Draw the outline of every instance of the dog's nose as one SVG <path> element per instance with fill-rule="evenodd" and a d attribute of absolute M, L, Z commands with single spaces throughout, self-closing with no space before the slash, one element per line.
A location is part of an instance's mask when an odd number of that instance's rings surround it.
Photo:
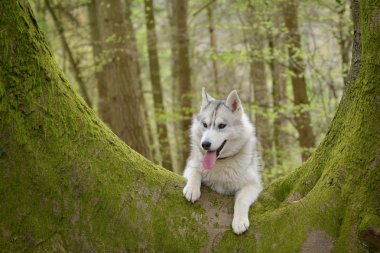
<path fill-rule="evenodd" d="M 205 150 L 209 150 L 209 149 L 211 146 L 211 142 L 207 141 L 203 141 L 205 142 L 201 142 L 203 143 L 201 144 L 203 149 Z"/>

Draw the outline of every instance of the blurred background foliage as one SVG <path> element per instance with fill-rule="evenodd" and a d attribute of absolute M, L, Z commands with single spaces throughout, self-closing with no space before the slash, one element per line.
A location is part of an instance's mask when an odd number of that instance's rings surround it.
<path fill-rule="evenodd" d="M 198 112 L 200 105 L 201 88 L 205 87 L 212 96 L 223 99 L 233 88 L 239 92 L 247 113 L 256 126 L 263 163 L 263 178 L 268 182 L 291 171 L 301 164 L 324 136 L 333 117 L 344 88 L 344 82 L 350 63 L 353 26 L 349 0 L 296 1 L 272 0 L 231 1 L 218 0 L 32 0 L 32 5 L 40 27 L 44 31 L 57 60 L 75 88 L 111 129 L 130 146 L 150 159 L 177 173 L 182 173 L 190 146 L 187 138 L 192 116 Z"/>

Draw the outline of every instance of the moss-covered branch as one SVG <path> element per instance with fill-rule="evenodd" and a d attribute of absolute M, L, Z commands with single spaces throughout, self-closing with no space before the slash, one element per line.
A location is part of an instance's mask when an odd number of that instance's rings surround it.
<path fill-rule="evenodd" d="M 326 138 L 307 162 L 293 173 L 268 186 L 250 212 L 251 228 L 242 236 L 233 235 L 230 226 L 233 200 L 204 189 L 200 202 L 194 205 L 187 202 L 182 196 L 183 178 L 156 166 L 126 146 L 97 118 L 95 114 L 71 88 L 56 64 L 26 0 L 5 0 L 0 3 L 0 228 L 0 247 L 6 252 L 34 251 L 83 252 L 197 252 L 201 251 L 236 252 L 307 252 L 316 247 L 335 252 L 356 252 L 376 248 L 371 231 L 379 230 L 380 132 L 380 65 L 376 56 L 380 50 L 379 23 L 375 17 L 379 12 L 379 1 L 361 1 L 359 14 L 363 46 L 363 59 L 359 74 L 347 89 Z"/>

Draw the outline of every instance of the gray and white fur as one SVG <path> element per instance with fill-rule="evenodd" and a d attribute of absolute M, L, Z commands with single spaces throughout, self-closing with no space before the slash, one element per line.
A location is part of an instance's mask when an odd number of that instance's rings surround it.
<path fill-rule="evenodd" d="M 261 177 L 259 167 L 259 157 L 256 148 L 255 128 L 250 122 L 243 109 L 242 104 L 236 91 L 232 91 L 228 96 L 226 101 L 216 100 L 206 93 L 205 89 L 202 89 L 202 103 L 200 112 L 193 120 L 191 131 L 191 150 L 184 173 L 187 183 L 183 190 L 183 194 L 188 201 L 194 202 L 200 198 L 201 193 L 200 188 L 202 183 L 221 194 L 235 195 L 234 213 L 232 224 L 233 231 L 237 234 L 241 234 L 247 230 L 249 226 L 249 222 L 248 215 L 250 206 L 257 198 L 262 189 Z M 215 153 L 218 156 L 215 162 Z"/>

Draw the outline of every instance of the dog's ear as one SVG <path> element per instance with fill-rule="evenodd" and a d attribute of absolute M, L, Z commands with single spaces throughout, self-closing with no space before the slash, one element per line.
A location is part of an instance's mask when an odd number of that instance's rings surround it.
<path fill-rule="evenodd" d="M 234 91 L 231 91 L 226 100 L 226 103 L 228 107 L 233 111 L 231 112 L 237 112 L 242 111 L 242 105 L 239 97 L 236 91 L 237 90 L 232 90 Z"/>
<path fill-rule="evenodd" d="M 216 99 L 213 98 L 208 94 L 207 93 L 205 89 L 206 88 L 202 88 L 202 103 L 201 108 L 203 108 L 210 102 Z"/>

